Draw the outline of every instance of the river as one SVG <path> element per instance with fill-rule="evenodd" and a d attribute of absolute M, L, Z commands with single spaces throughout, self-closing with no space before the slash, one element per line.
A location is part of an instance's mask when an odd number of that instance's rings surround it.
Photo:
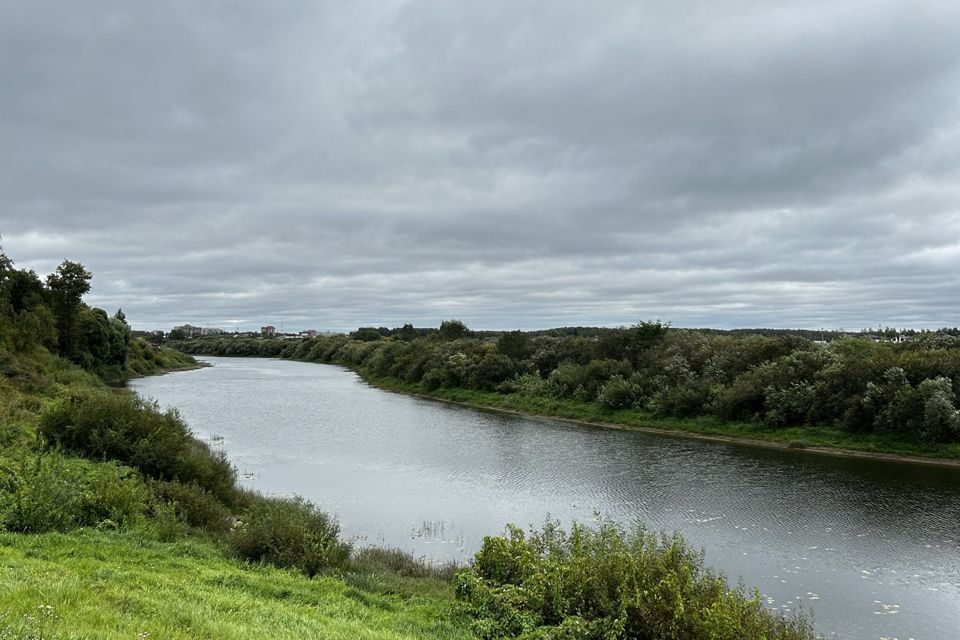
<path fill-rule="evenodd" d="M 841 458 L 587 427 L 558 421 L 483 411 L 387 392 L 368 386 L 354 372 L 335 366 L 265 359 L 204 357 L 213 367 L 136 380 L 130 385 L 143 396 L 178 410 L 198 436 L 222 447 L 240 472 L 243 485 L 271 494 L 300 494 L 339 516 L 344 535 L 364 544 L 399 547 L 438 561 L 467 561 L 486 535 L 502 533 L 506 524 L 541 525 L 547 517 L 591 523 L 598 515 L 626 523 L 638 520 L 653 530 L 680 531 L 690 543 L 705 550 L 707 564 L 760 590 L 771 609 L 813 611 L 818 631 L 841 639 L 956 640 L 960 637 L 960 469 Z"/>

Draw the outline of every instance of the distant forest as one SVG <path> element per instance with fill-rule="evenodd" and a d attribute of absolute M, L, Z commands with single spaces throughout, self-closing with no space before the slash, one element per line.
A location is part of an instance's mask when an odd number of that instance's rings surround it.
<path fill-rule="evenodd" d="M 395 329 L 364 327 L 350 334 L 299 339 L 229 338 L 201 338 L 174 342 L 176 348 L 191 354 L 266 356 L 347 365 L 369 377 L 394 380 L 428 392 L 440 389 L 463 389 L 527 397 L 534 407 L 539 399 L 565 399 L 594 404 L 609 411 L 637 411 L 652 416 L 679 418 L 710 416 L 726 421 L 758 423 L 770 428 L 829 426 L 854 434 L 890 434 L 910 443 L 937 444 L 960 441 L 960 415 L 955 404 L 960 385 L 960 330 L 910 332 L 881 329 L 852 335 L 836 332 L 790 330 L 723 331 L 706 329 L 677 329 L 656 321 L 615 329 L 578 327 L 529 332 L 472 332 L 460 321 L 448 320 L 435 330 L 406 326 Z"/>

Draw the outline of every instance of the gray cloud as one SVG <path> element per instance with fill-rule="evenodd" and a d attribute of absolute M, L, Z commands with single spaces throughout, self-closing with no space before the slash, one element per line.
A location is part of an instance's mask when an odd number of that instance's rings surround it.
<path fill-rule="evenodd" d="M 136 327 L 168 327 L 175 323 L 252 327 L 268 322 L 294 328 L 351 328 L 361 324 L 433 324 L 452 316 L 484 328 L 628 323 L 658 317 L 679 325 L 857 327 L 882 323 L 921 327 L 958 324 L 960 245 L 960 7 L 951 1 L 791 2 L 603 2 L 589 5 L 540 1 L 230 2 L 132 4 L 108 0 L 74 4 L 48 0 L 0 5 L 0 224 L 5 250 L 22 266 L 49 273 L 63 257 L 79 260 L 96 274 L 90 302 L 110 308 L 122 306 Z"/>

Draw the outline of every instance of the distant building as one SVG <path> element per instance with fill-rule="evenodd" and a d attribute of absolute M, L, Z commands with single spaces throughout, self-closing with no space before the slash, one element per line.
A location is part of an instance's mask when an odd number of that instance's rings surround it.
<path fill-rule="evenodd" d="M 318 331 L 310 329 L 312 330 L 305 330 L 300 332 L 299 335 L 300 337 L 309 338 L 313 338 L 318 336 Z"/>
<path fill-rule="evenodd" d="M 208 327 L 199 327 L 187 324 L 173 327 L 173 332 L 177 332 L 187 338 L 215 335 L 219 335 L 223 333 L 221 329 Z"/>
<path fill-rule="evenodd" d="M 276 327 L 268 325 L 261 327 L 260 332 L 262 337 L 266 337 L 270 338 L 275 337 L 276 333 Z"/>

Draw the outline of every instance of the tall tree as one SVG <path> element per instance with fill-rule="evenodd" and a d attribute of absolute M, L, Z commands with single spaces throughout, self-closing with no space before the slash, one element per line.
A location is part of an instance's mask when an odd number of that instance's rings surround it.
<path fill-rule="evenodd" d="M 47 277 L 47 285 L 50 291 L 54 313 L 56 317 L 59 339 L 59 349 L 62 354 L 72 357 L 76 355 L 78 340 L 78 319 L 83 295 L 87 293 L 90 289 L 91 274 L 80 263 L 65 260 L 58 267 L 55 272 Z"/>

